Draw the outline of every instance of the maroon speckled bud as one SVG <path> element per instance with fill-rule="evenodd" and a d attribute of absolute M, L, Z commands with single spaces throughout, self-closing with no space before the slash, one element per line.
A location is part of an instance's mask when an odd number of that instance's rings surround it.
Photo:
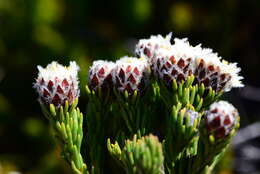
<path fill-rule="evenodd" d="M 65 67 L 61 65 L 56 62 L 53 62 L 45 68 L 40 67 L 42 66 L 38 66 L 39 73 L 38 74 L 38 78 L 36 79 L 36 83 L 34 83 L 34 87 L 38 93 L 39 95 L 39 99 L 40 103 L 47 105 L 52 104 L 54 104 L 57 108 L 65 104 L 65 101 L 68 101 L 70 105 L 72 104 L 75 99 L 79 96 L 78 81 L 77 75 L 79 68 L 75 62 L 70 62 L 70 66 L 69 67 Z"/>
<path fill-rule="evenodd" d="M 135 90 L 139 91 L 143 91 L 147 85 L 150 72 L 150 69 L 146 59 L 141 59 L 126 57 L 122 58 L 116 62 L 116 66 L 114 72 L 114 83 L 117 89 L 121 92 L 125 91 L 126 90 L 129 94 L 133 94 Z"/>
<path fill-rule="evenodd" d="M 234 127 L 238 118 L 238 113 L 236 109 L 232 105 L 227 102 L 223 101 L 218 101 L 220 102 L 213 103 L 208 111 L 206 111 L 205 120 L 206 127 L 209 133 L 211 133 L 217 138 L 222 138 L 228 135 Z"/>
<path fill-rule="evenodd" d="M 164 54 L 159 54 L 161 55 L 157 57 L 153 60 L 155 60 L 155 64 L 153 64 L 152 69 L 156 76 L 157 76 L 165 82 L 167 86 L 171 86 L 171 84 L 174 79 L 178 82 L 184 81 L 188 79 L 186 78 L 191 75 L 192 75 L 193 72 L 192 59 L 188 57 L 181 57 L 177 58 L 173 55 L 169 54 L 162 55 Z"/>
<path fill-rule="evenodd" d="M 89 85 L 90 89 L 95 90 L 99 87 L 100 87 L 105 90 L 105 89 L 109 89 L 113 87 L 113 76 L 112 72 L 115 66 L 116 65 L 112 62 L 111 62 L 99 60 L 98 61 L 94 61 L 92 66 L 90 67 L 89 74 Z"/>
<path fill-rule="evenodd" d="M 203 59 L 199 59 L 198 62 L 198 66 L 196 66 L 196 69 L 194 74 L 195 76 L 196 81 L 200 84 L 203 83 L 206 89 L 210 87 L 217 92 L 223 91 L 226 85 L 231 79 L 231 74 L 221 71 L 220 66 L 216 64 L 206 64 L 204 60 Z"/>

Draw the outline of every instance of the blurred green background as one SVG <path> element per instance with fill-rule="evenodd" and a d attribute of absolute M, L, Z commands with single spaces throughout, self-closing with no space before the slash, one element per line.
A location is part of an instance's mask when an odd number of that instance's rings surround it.
<path fill-rule="evenodd" d="M 92 61 L 96 59 L 103 59 L 114 60 L 125 55 L 133 55 L 134 45 L 141 38 L 146 38 L 153 34 L 161 34 L 165 35 L 172 31 L 174 37 L 188 37 L 193 46 L 202 42 L 202 46 L 212 48 L 228 61 L 237 62 L 242 69 L 242 74 L 245 78 L 244 83 L 255 88 L 260 87 L 260 48 L 258 31 L 260 27 L 260 0 L 220 0 L 216 1 L 192 0 L 175 1 L 167 0 L 36 0 L 0 0 L 0 173 L 8 173 L 8 171 L 17 171 L 28 174 L 39 174 L 70 173 L 70 169 L 59 157 L 60 150 L 54 145 L 48 123 L 41 113 L 40 107 L 37 102 L 37 96 L 32 87 L 34 80 L 37 76 L 37 65 L 45 66 L 52 61 L 56 59 L 59 63 L 66 64 L 71 60 L 76 60 L 81 69 L 80 73 L 81 91 L 80 106 L 82 110 L 86 104 L 84 88 L 87 80 L 87 71 Z M 234 90 L 227 94 L 226 98 L 239 108 L 242 119 L 242 127 L 258 120 L 260 113 L 258 107 L 260 101 L 251 98 L 244 94 L 243 90 Z M 227 171 L 233 171 L 226 165 Z"/>

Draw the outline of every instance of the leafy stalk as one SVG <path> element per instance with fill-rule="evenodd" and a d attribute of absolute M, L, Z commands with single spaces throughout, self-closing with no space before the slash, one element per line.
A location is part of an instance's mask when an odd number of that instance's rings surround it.
<path fill-rule="evenodd" d="M 51 124 L 52 130 L 54 131 L 54 135 L 56 140 L 60 146 L 62 150 L 61 155 L 65 160 L 71 166 L 72 170 L 75 174 L 89 174 L 89 171 L 87 170 L 87 166 L 84 162 L 80 152 L 81 148 L 81 145 L 83 137 L 83 132 L 82 128 L 83 124 L 83 115 L 78 108 L 76 108 L 78 100 L 76 99 L 70 107 L 67 100 L 65 103 L 65 106 L 60 106 L 60 108 L 56 108 L 53 104 L 50 104 L 49 110 L 43 105 L 41 105 L 44 115 L 47 117 Z"/>

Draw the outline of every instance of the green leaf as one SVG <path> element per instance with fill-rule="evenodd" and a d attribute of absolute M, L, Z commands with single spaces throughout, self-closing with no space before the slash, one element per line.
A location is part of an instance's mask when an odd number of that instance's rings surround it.
<path fill-rule="evenodd" d="M 56 109 L 54 105 L 52 104 L 50 104 L 50 111 L 51 115 L 55 118 L 56 116 Z"/>

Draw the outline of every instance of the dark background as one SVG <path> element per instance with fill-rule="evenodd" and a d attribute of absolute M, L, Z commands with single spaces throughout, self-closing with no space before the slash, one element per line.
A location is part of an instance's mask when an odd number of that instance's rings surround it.
<path fill-rule="evenodd" d="M 225 95 L 225 99 L 229 100 L 239 109 L 241 116 L 241 128 L 258 121 L 260 116 L 260 57 L 259 32 L 260 28 L 260 0 L 220 0 L 214 1 L 192 0 L 175 1 L 167 0 L 120 0 L 116 1 L 110 0 L 0 0 L 0 173 L 8 173 L 8 171 L 19 171 L 26 174 L 65 173 L 70 173 L 69 167 L 59 157 L 60 151 L 53 142 L 48 122 L 41 113 L 40 107 L 37 102 L 37 96 L 32 87 L 34 80 L 37 76 L 37 65 L 45 66 L 54 60 L 67 65 L 70 60 L 76 60 L 81 69 L 80 74 L 81 93 L 80 106 L 83 113 L 86 104 L 84 86 L 86 85 L 88 69 L 94 59 L 105 59 L 114 60 L 125 55 L 133 55 L 134 46 L 138 39 L 150 37 L 151 34 L 160 34 L 165 35 L 172 31 L 174 37 L 188 37 L 191 43 L 195 45 L 202 43 L 202 46 L 211 48 L 228 61 L 237 62 L 242 69 L 243 81 L 246 87 L 240 90 L 233 90 Z M 232 172 L 232 165 L 223 165 L 221 170 Z"/>

